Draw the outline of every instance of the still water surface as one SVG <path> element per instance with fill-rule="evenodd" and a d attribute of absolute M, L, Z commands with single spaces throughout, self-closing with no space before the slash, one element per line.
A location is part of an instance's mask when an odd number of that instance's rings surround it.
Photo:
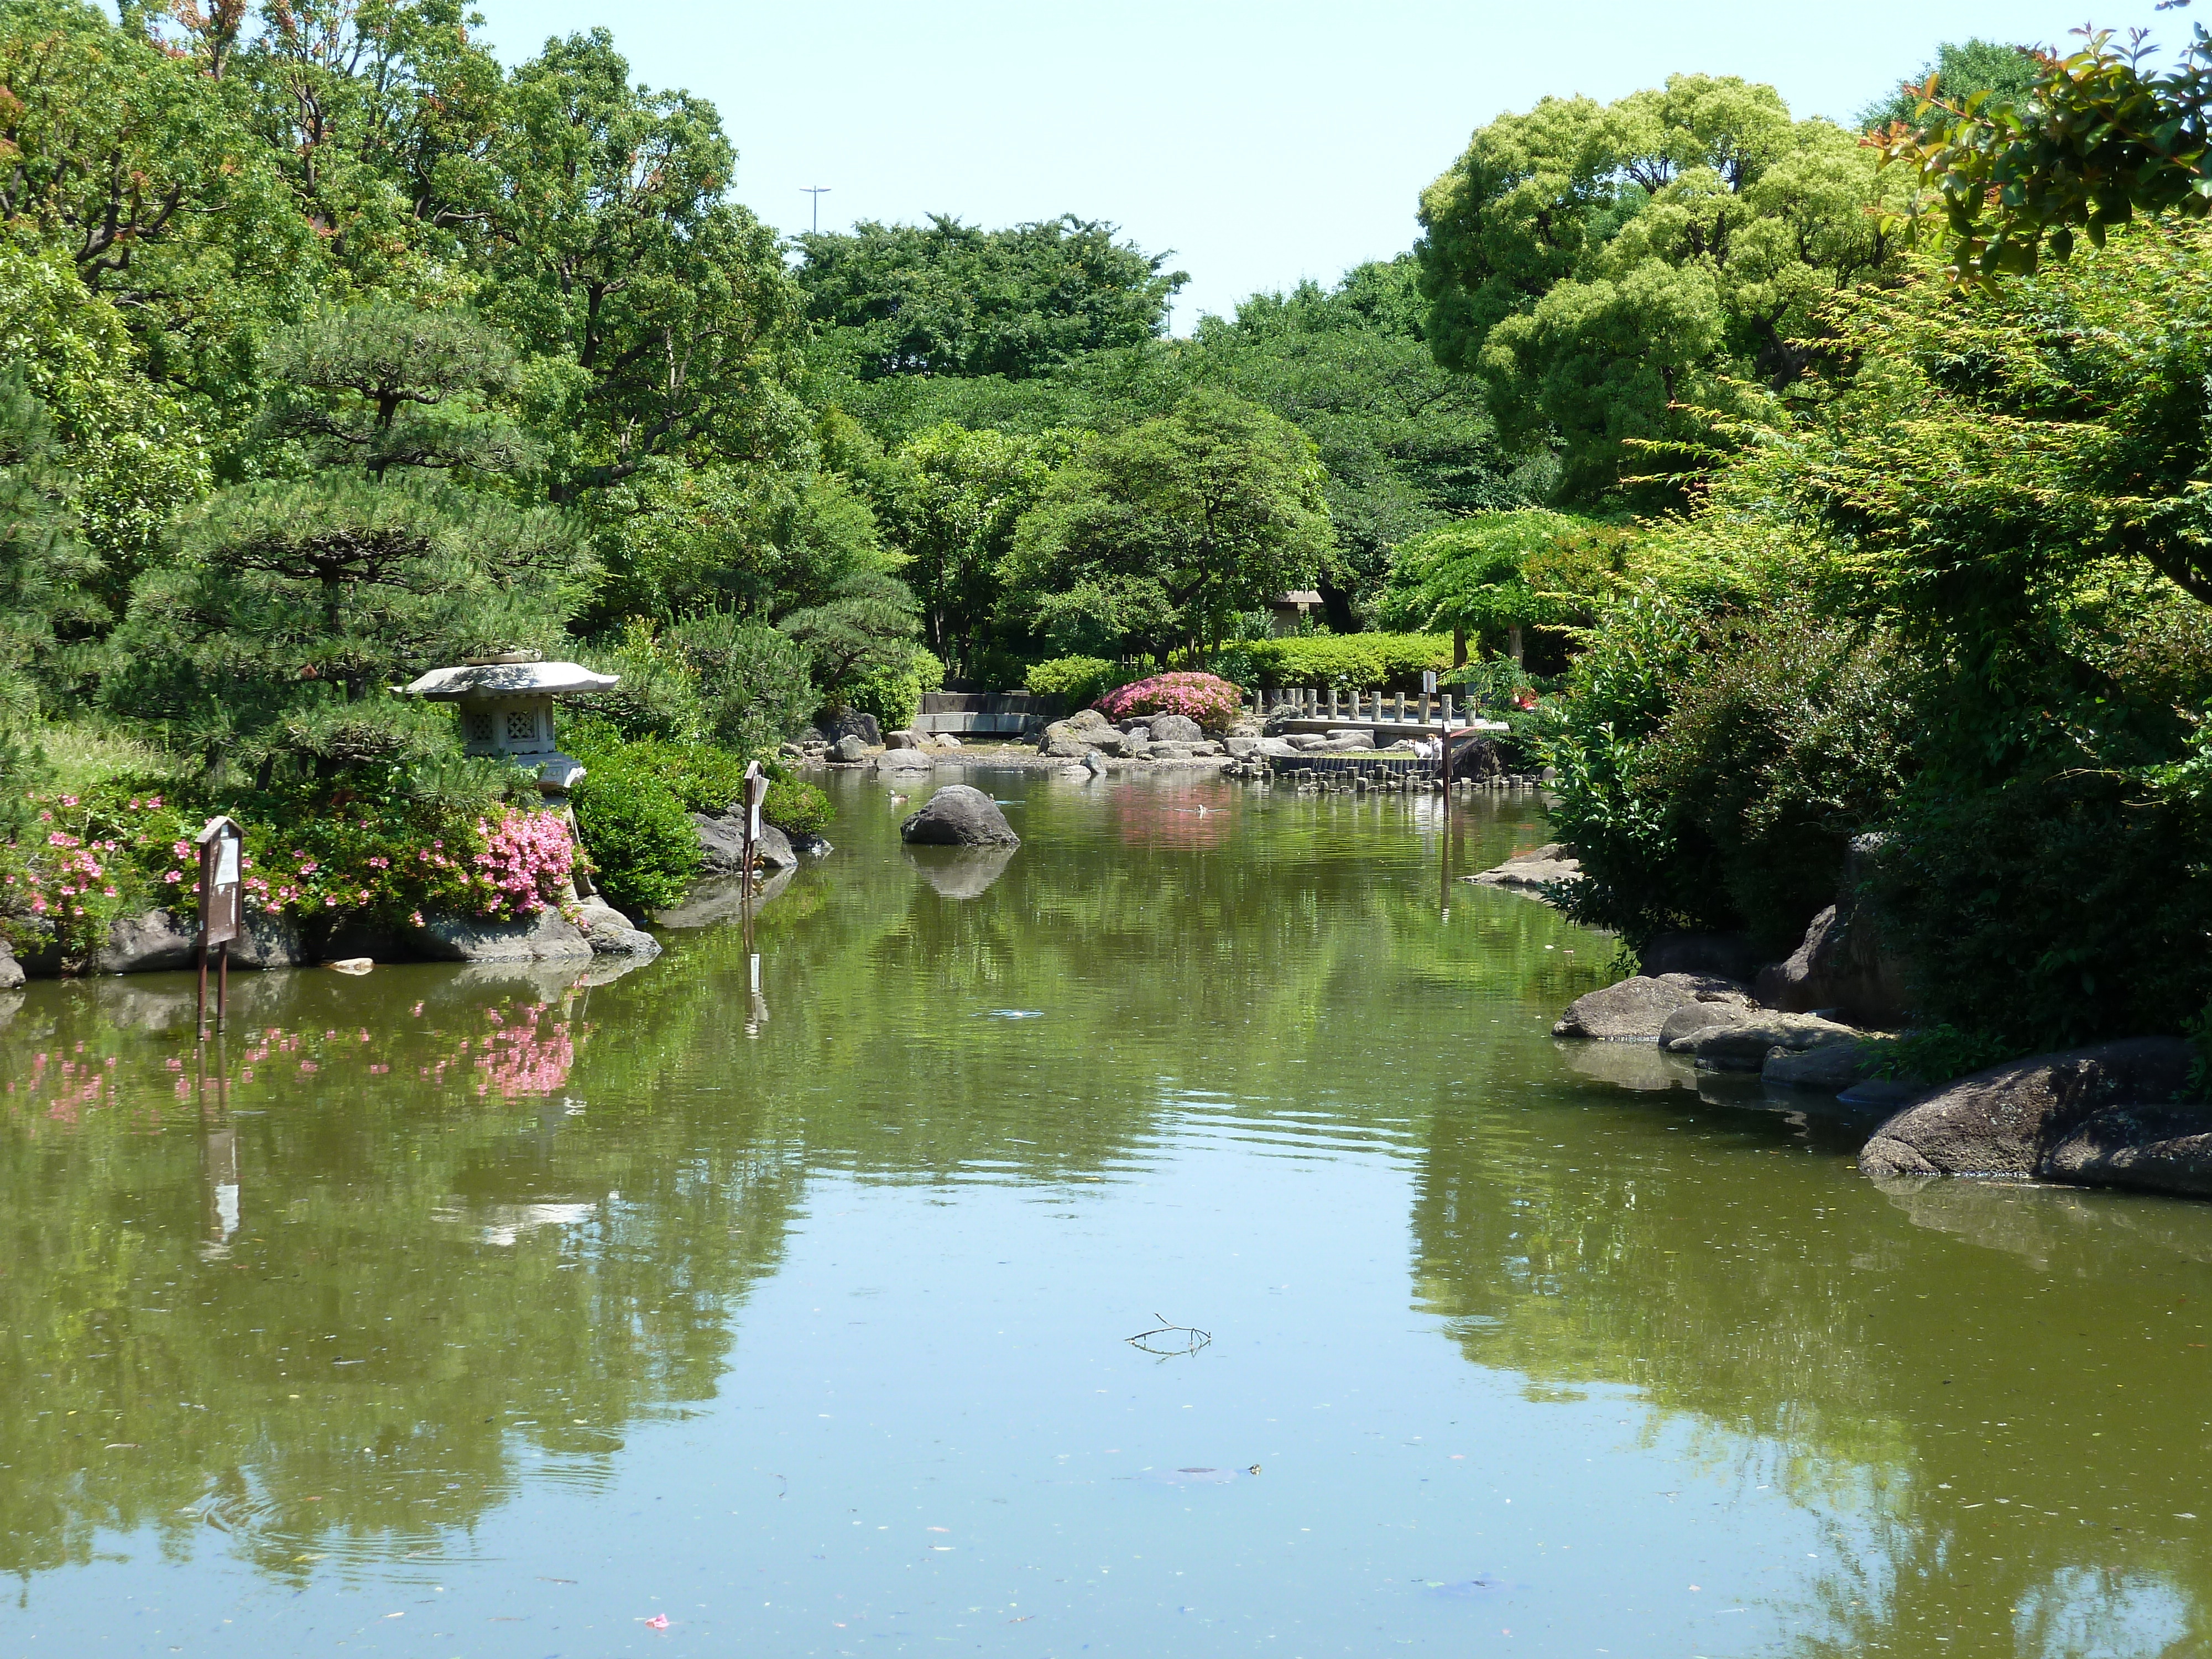
<path fill-rule="evenodd" d="M 758 994 L 738 927 L 674 933 L 662 961 L 608 983 L 432 966 L 246 978 L 202 1080 L 184 976 L 32 988 L 0 1042 L 0 1658 L 147 1654 L 575 1659 L 606 1655 L 1666 1655 L 2177 1656 L 2211 1653 L 2212 1205 L 1956 1183 L 1886 1194 L 1855 1173 L 1849 1128 L 1753 1096 L 1707 1100 L 1643 1054 L 1554 1044 L 1556 1010 L 1601 977 L 1612 947 L 1523 898 L 1442 883 L 1444 839 L 1429 800 L 1292 798 L 1207 782 L 1096 784 L 979 772 L 1026 839 L 1004 866 L 902 851 L 884 790 L 841 779 L 836 854 L 799 875 L 761 918 Z M 1529 808 L 1455 813 L 1449 852 L 1462 872 L 1544 837 Z M 1123 1340 L 1162 1322 L 1203 1328 L 1211 1344 L 1158 1357 Z"/>

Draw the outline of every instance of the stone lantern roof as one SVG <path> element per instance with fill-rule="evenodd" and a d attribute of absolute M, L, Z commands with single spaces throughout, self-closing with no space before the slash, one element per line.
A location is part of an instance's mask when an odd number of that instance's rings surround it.
<path fill-rule="evenodd" d="M 610 689 L 617 684 L 620 677 L 596 672 L 574 663 L 510 659 L 476 662 L 431 670 L 401 689 L 402 694 L 434 700 L 464 701 L 562 694 Z"/>
<path fill-rule="evenodd" d="M 400 695 L 458 703 L 459 733 L 465 755 L 501 757 L 537 773 L 541 790 L 562 796 L 585 775 L 581 763 L 557 749 L 553 703 L 561 695 L 610 689 L 619 683 L 619 677 L 599 673 L 572 662 L 540 662 L 534 653 L 513 652 L 432 670 L 398 690 Z"/>

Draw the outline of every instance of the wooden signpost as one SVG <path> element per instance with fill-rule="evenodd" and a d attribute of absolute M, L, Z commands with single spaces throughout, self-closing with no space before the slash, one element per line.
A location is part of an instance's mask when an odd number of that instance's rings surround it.
<path fill-rule="evenodd" d="M 240 932 L 242 922 L 243 829 L 226 815 L 210 819 L 195 838 L 199 850 L 199 932 L 197 1029 L 201 1040 L 206 1036 L 206 998 L 210 947 L 220 948 L 217 985 L 216 1030 L 221 1031 L 226 1010 L 228 945 Z"/>

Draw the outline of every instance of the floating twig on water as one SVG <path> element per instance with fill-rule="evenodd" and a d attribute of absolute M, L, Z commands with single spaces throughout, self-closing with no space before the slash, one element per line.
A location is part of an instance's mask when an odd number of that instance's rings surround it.
<path fill-rule="evenodd" d="M 1169 1322 L 1157 1313 L 1154 1317 L 1161 1322 L 1155 1328 L 1135 1334 L 1124 1340 L 1145 1352 L 1162 1356 L 1194 1353 L 1210 1343 L 1212 1339 L 1211 1332 Z"/>

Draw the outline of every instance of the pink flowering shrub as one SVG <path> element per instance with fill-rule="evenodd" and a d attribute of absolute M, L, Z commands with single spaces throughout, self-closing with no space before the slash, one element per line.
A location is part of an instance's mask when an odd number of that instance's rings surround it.
<path fill-rule="evenodd" d="M 575 845 L 561 815 L 550 811 L 509 811 L 495 825 L 480 818 L 476 826 L 486 848 L 472 859 L 493 889 L 483 908 L 484 915 L 525 916 L 535 914 L 559 898 L 574 866 Z"/>
<path fill-rule="evenodd" d="M 356 921 L 422 925 L 425 911 L 507 919 L 530 916 L 558 902 L 575 863 L 576 848 L 561 814 L 543 810 L 441 811 L 404 796 L 365 797 L 347 789 L 265 795 L 184 808 L 159 792 L 105 783 L 85 794 L 33 797 L 29 832 L 0 846 L 0 928 L 21 952 L 59 947 L 64 964 L 82 965 L 100 945 L 117 917 L 159 908 L 191 918 L 198 906 L 199 851 L 192 838 L 208 817 L 226 807 L 246 829 L 241 872 L 244 911 L 335 926 Z"/>
<path fill-rule="evenodd" d="M 1189 717 L 1207 731 L 1223 731 L 1235 720 L 1242 708 L 1242 692 L 1235 684 L 1209 673 L 1178 672 L 1159 674 L 1116 689 L 1098 698 L 1093 706 L 1114 720 L 1160 714 L 1179 714 Z"/>

